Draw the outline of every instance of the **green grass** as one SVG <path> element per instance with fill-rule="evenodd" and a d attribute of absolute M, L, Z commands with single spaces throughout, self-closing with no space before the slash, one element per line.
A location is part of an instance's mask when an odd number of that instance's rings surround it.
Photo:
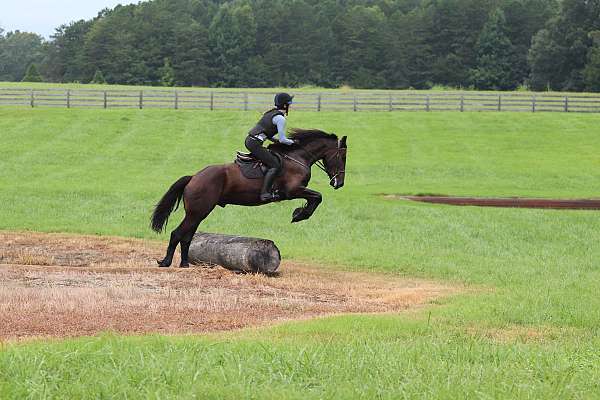
<path fill-rule="evenodd" d="M 470 290 L 423 310 L 402 316 L 346 316 L 223 335 L 178 338 L 105 336 L 63 342 L 8 346 L 0 354 L 0 398 L 49 397 L 205 398 L 403 398 L 592 398 L 600 396 L 599 346 L 600 308 L 600 212 L 447 207 L 383 199 L 379 193 L 430 193 L 479 196 L 600 197 L 600 116 L 573 114 L 462 113 L 295 113 L 290 115 L 291 126 L 316 127 L 348 136 L 349 147 L 346 186 L 337 192 L 328 187 L 326 177 L 315 169 L 313 186 L 324 194 L 324 202 L 311 220 L 295 225 L 288 224 L 296 203 L 281 203 L 258 208 L 228 207 L 216 210 L 200 228 L 208 231 L 275 238 L 284 257 L 312 261 L 349 268 L 431 278 L 469 285 Z M 153 238 L 147 223 L 152 206 L 174 180 L 207 164 L 229 162 L 235 150 L 241 148 L 245 132 L 257 119 L 258 113 L 155 110 L 63 110 L 0 108 L 0 229 L 74 232 Z M 171 227 L 181 218 L 180 212 L 173 217 Z"/>

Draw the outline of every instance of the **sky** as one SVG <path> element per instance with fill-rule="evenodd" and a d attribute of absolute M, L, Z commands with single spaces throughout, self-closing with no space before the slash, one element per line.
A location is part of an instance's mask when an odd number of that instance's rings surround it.
<path fill-rule="evenodd" d="M 54 33 L 54 29 L 63 24 L 82 19 L 89 19 L 95 17 L 99 11 L 107 7 L 112 8 L 119 4 L 125 4 L 136 3 L 139 1 L 117 0 L 0 0 L 0 27 L 7 31 L 19 30 L 38 33 L 48 39 L 50 35 Z"/>

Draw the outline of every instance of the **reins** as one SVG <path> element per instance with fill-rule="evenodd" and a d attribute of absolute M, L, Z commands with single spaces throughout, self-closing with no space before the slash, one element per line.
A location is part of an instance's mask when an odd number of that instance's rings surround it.
<path fill-rule="evenodd" d="M 296 142 L 296 145 L 302 150 L 307 153 L 313 162 L 308 163 L 310 164 L 314 164 L 329 176 L 329 173 L 325 167 L 324 161 L 320 159 L 304 147 L 300 143 Z M 310 166 L 305 164 L 298 160 L 282 152 L 282 156 L 301 165 L 310 170 Z M 334 155 L 327 157 L 327 161 L 334 157 L 341 158 L 341 151 L 346 149 L 338 147 Z M 337 178 L 341 173 L 345 173 L 345 170 L 339 170 L 330 178 L 330 182 Z"/>

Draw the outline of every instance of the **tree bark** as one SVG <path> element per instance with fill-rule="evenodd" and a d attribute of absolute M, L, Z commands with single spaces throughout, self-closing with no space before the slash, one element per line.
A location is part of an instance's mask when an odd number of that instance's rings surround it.
<path fill-rule="evenodd" d="M 199 232 L 195 234 L 189 249 L 189 261 L 193 264 L 207 263 L 219 265 L 227 269 L 246 272 L 274 273 L 279 266 L 281 258 L 280 253 L 274 242 L 270 240 L 237 236 L 225 235 Z"/>

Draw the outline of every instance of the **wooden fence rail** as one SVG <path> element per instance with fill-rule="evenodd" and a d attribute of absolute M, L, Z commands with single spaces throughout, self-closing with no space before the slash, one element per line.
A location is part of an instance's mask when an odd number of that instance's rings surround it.
<path fill-rule="evenodd" d="M 536 112 L 577 112 L 600 113 L 600 95 L 542 93 L 498 92 L 444 92 L 410 91 L 368 92 L 358 91 L 354 93 L 326 92 L 300 92 L 295 95 L 294 106 L 295 110 L 318 111 L 452 111 L 464 112 L 477 111 Z M 224 109 L 245 110 L 265 110 L 272 105 L 274 92 L 197 90 L 185 89 L 152 89 L 138 90 L 116 89 L 50 89 L 0 88 L 0 106 L 56 107 L 77 108 L 160 108 L 220 110 Z"/>

